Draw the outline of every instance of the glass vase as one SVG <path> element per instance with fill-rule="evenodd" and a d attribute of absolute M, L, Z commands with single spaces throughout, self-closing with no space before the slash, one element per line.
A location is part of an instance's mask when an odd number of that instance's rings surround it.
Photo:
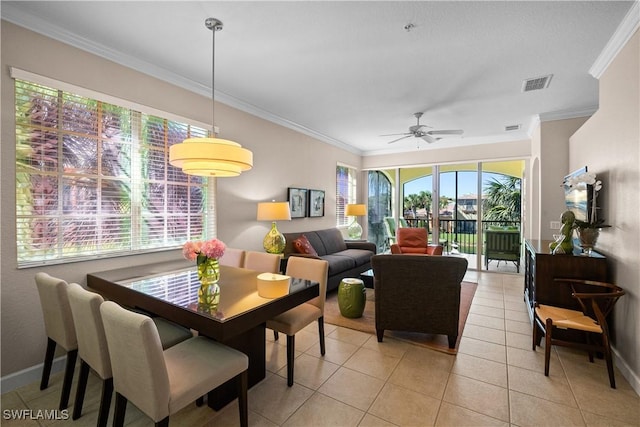
<path fill-rule="evenodd" d="M 590 256 L 595 245 L 596 245 L 599 235 L 600 229 L 596 228 L 578 228 L 577 232 L 581 247 L 585 255 Z"/>
<path fill-rule="evenodd" d="M 220 289 L 218 284 L 220 276 L 220 268 L 218 259 L 199 256 L 197 261 L 198 277 L 200 282 L 200 286 L 198 292 L 198 310 L 214 314 L 217 310 L 220 298 Z"/>

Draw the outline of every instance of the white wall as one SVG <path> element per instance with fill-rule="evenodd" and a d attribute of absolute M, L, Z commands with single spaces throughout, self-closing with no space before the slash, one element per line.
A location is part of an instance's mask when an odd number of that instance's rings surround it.
<path fill-rule="evenodd" d="M 10 66 L 135 102 L 205 123 L 211 120 L 211 100 L 126 68 L 85 52 L 2 21 L 1 72 L 1 173 L 2 223 L 0 227 L 1 344 L 2 376 L 42 363 L 46 342 L 39 300 L 33 278 L 36 272 L 42 270 L 72 282 L 85 284 L 87 273 L 131 265 L 165 261 L 182 257 L 179 250 L 143 255 L 60 265 L 41 268 L 17 269 L 15 218 L 15 130 L 13 81 L 8 74 Z M 221 130 L 221 137 L 236 141 L 254 152 L 254 168 L 239 177 L 218 180 L 218 236 L 230 246 L 248 249 L 262 249 L 262 240 L 270 224 L 256 222 L 256 202 L 274 199 L 286 200 L 286 189 L 290 186 L 325 190 L 327 195 L 325 217 L 300 219 L 278 224 L 281 231 L 308 230 L 335 226 L 335 169 L 337 161 L 360 168 L 360 157 L 306 136 L 223 105 L 216 105 L 216 124 Z"/>
<path fill-rule="evenodd" d="M 640 172 L 640 35 L 637 31 L 600 78 L 599 109 L 570 139 L 570 169 L 577 169 L 585 165 L 603 181 L 603 188 L 598 198 L 598 206 L 603 209 L 598 218 L 603 218 L 613 227 L 602 230 L 596 249 L 606 255 L 610 261 L 613 281 L 626 290 L 627 294 L 618 301 L 614 311 L 616 336 L 613 344 L 619 357 L 617 365 L 639 393 L 640 391 L 640 262 Z"/>

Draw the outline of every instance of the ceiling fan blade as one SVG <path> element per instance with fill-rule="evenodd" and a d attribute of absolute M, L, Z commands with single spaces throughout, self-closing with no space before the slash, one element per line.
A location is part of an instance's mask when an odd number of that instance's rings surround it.
<path fill-rule="evenodd" d="M 425 133 L 421 138 L 427 142 L 428 143 L 434 143 L 441 139 L 442 138 L 435 137 L 429 134 L 430 133 Z"/>
<path fill-rule="evenodd" d="M 400 133 L 388 134 L 378 135 L 382 137 L 388 136 L 392 136 L 405 135 L 411 135 L 412 133 L 410 132 L 408 133 Z"/>
<path fill-rule="evenodd" d="M 437 136 L 446 136 L 457 135 L 461 135 L 464 133 L 463 130 L 435 130 L 426 132 L 428 135 Z"/>
<path fill-rule="evenodd" d="M 408 134 L 408 135 L 403 136 L 394 140 L 388 142 L 388 144 L 390 144 L 401 140 L 412 136 L 412 134 Z"/>

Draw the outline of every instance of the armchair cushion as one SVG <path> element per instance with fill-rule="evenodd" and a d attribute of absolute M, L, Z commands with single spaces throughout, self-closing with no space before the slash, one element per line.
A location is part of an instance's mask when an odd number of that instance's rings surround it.
<path fill-rule="evenodd" d="M 391 254 L 417 254 L 442 255 L 443 251 L 443 247 L 439 245 L 429 245 L 427 231 L 425 228 L 399 228 L 397 231 L 397 243 L 391 245 Z"/>

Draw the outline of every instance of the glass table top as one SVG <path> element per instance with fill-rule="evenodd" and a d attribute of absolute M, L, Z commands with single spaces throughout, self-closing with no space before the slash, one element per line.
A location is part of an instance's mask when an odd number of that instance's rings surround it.
<path fill-rule="evenodd" d="M 221 322 L 227 321 L 237 316 L 242 315 L 272 302 L 279 298 L 263 298 L 258 294 L 257 283 L 257 277 L 261 272 L 240 268 L 225 266 L 220 266 L 220 301 L 216 309 L 210 311 L 198 309 L 198 291 L 200 284 L 195 266 L 151 275 L 115 281 L 115 283 L 141 293 L 161 300 L 167 303 L 205 315 Z M 288 294 L 292 294 L 312 286 L 319 286 L 316 282 L 295 278 L 291 278 Z"/>

